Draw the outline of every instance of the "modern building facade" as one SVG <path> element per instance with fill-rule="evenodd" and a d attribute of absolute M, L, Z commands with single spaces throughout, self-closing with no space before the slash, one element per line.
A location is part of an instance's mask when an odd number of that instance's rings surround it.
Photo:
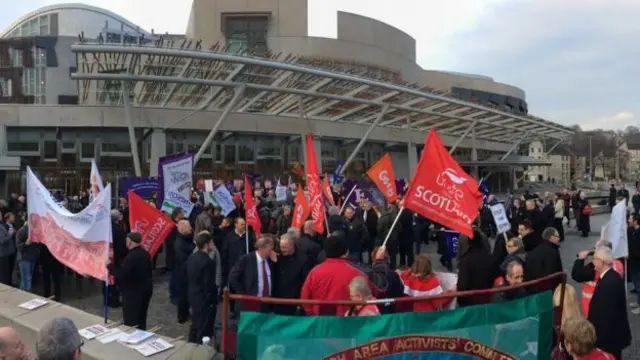
<path fill-rule="evenodd" d="M 308 37 L 306 0 L 252 0 L 243 2 L 194 0 L 186 35 L 158 35 L 104 9 L 75 4 L 49 6 L 27 14 L 0 34 L 0 117 L 6 140 L 0 139 L 0 153 L 18 160 L 19 167 L 32 166 L 50 186 L 74 193 L 87 182 L 90 160 L 96 158 L 107 181 L 134 174 L 132 153 L 138 151 L 144 174 L 155 174 L 157 157 L 185 150 L 198 151 L 218 118 L 224 117 L 195 170 L 198 175 L 231 178 L 246 170 L 277 176 L 305 158 L 300 135 L 309 131 L 316 135 L 316 150 L 322 171 L 333 171 L 337 160 L 346 161 L 357 148 L 347 171 L 359 174 L 386 152 L 391 153 L 397 177 L 409 177 L 416 162 L 427 130 L 434 126 L 462 164 L 477 174 L 492 171 L 492 178 L 506 190 L 516 177 L 507 163 L 498 168 L 495 161 L 508 156 L 518 143 L 539 137 L 559 141 L 572 133 L 571 129 L 529 115 L 524 90 L 480 76 L 425 70 L 416 65 L 416 41 L 403 32 L 377 20 L 342 12 L 338 12 L 338 39 Z M 20 171 L 0 177 L 0 188 L 19 189 L 22 179 Z M 224 114 L 236 91 L 244 83 L 242 97 Z M 134 127 L 134 147 L 127 132 L 128 119 Z M 163 57 L 151 55 L 156 48 L 174 54 Z M 129 77 L 133 80 L 109 80 L 102 76 Z M 198 85 L 180 79 L 198 79 Z M 317 69 L 330 76 L 313 75 Z M 225 59 L 212 60 L 209 53 Z M 384 104 L 390 107 L 380 116 Z"/>

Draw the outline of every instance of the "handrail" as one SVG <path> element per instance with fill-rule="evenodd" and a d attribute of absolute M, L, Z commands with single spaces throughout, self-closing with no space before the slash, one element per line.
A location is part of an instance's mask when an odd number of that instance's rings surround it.
<path fill-rule="evenodd" d="M 566 272 L 559 272 L 534 280 L 528 281 L 521 284 L 487 289 L 449 292 L 445 292 L 441 294 L 428 296 L 377 299 L 375 303 L 386 302 L 415 302 L 448 298 L 459 297 L 465 297 L 494 294 L 520 288 L 524 288 L 543 283 L 556 278 L 563 280 L 562 282 L 566 282 Z M 341 300 L 337 301 L 319 300 L 293 299 L 251 296 L 247 295 L 230 294 L 228 289 L 224 288 L 225 296 L 228 296 L 230 300 L 235 300 L 256 301 L 267 304 L 292 305 L 334 305 L 343 306 L 364 305 L 368 303 L 367 301 L 361 301 Z"/>

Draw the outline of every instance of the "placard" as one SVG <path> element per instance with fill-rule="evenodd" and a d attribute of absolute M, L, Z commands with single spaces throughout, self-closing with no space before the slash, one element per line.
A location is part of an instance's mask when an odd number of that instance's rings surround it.
<path fill-rule="evenodd" d="M 124 338 L 120 341 L 125 344 L 130 345 L 136 345 L 150 338 L 156 334 L 149 332 L 141 330 L 135 330 L 134 332 L 130 333 Z"/>
<path fill-rule="evenodd" d="M 20 308 L 23 308 L 29 310 L 33 310 L 41 307 L 49 303 L 47 302 L 49 301 L 42 299 L 37 298 L 30 300 L 19 305 Z"/>
<path fill-rule="evenodd" d="M 109 332 L 109 328 L 106 327 L 102 325 L 97 324 L 82 329 L 78 331 L 81 336 L 87 340 L 91 340 L 97 337 L 105 334 Z"/>
<path fill-rule="evenodd" d="M 205 181 L 204 179 L 205 191 L 206 192 L 210 193 L 214 191 L 213 180 L 211 179 L 206 179 Z"/>
<path fill-rule="evenodd" d="M 490 208 L 497 230 L 498 234 L 507 232 L 511 229 L 511 225 L 509 221 L 503 204 L 500 203 L 490 206 Z"/>
<path fill-rule="evenodd" d="M 120 341 L 126 337 L 128 336 L 128 334 L 121 330 L 117 328 L 113 328 L 115 329 L 111 329 L 106 333 L 102 335 L 97 338 L 98 341 L 103 344 L 107 344 L 116 341 Z"/>
<path fill-rule="evenodd" d="M 136 350 L 140 353 L 146 357 L 148 357 L 167 350 L 173 348 L 174 345 L 160 338 L 154 338 L 142 344 L 133 346 L 128 346 Z"/>

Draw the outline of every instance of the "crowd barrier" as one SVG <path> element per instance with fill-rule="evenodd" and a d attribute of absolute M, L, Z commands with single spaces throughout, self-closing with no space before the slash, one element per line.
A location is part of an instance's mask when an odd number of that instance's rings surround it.
<path fill-rule="evenodd" d="M 552 329 L 552 339 L 545 339 L 550 345 L 554 343 L 558 337 L 564 301 L 565 287 L 567 277 L 564 272 L 559 272 L 537 280 L 531 281 L 515 286 L 470 291 L 450 292 L 435 296 L 413 297 L 406 297 L 391 299 L 378 299 L 368 303 L 381 303 L 392 304 L 394 314 L 413 312 L 414 304 L 427 301 L 431 301 L 441 299 L 470 298 L 475 305 L 502 306 L 503 303 L 495 303 L 491 304 L 494 294 L 525 287 L 531 294 L 543 294 L 549 303 L 548 306 L 552 306 L 550 293 L 559 285 L 561 285 L 561 297 L 560 306 L 551 309 L 553 319 L 548 324 Z M 326 301 L 274 298 L 230 294 L 227 288 L 223 293 L 223 298 L 221 320 L 222 329 L 221 352 L 228 358 L 234 358 L 237 354 L 237 343 L 238 331 L 229 327 L 229 321 L 231 306 L 240 311 L 245 316 L 252 317 L 252 313 L 262 317 L 262 320 L 273 318 L 284 318 L 277 315 L 261 314 L 267 307 L 275 305 L 287 305 L 301 307 L 305 305 L 318 305 L 320 317 L 309 317 L 301 316 L 295 318 L 337 318 L 335 314 L 338 306 L 352 306 L 363 305 L 368 302 L 340 301 Z M 451 310 L 453 312 L 466 311 L 477 306 L 472 306 L 461 309 Z M 433 312 L 428 315 L 432 317 L 445 313 Z M 284 320 L 295 321 L 295 319 L 287 316 Z M 529 295 L 524 298 L 533 298 L 539 295 Z M 428 332 L 429 328 L 421 329 Z M 285 329 L 289 325 L 283 325 Z M 241 346 L 246 347 L 245 342 Z M 382 336 L 389 336 L 387 333 Z M 326 357 L 327 360 L 333 357 Z"/>

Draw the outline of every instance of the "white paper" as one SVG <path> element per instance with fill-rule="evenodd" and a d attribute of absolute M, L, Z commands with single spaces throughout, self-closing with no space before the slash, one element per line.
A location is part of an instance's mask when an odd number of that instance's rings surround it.
<path fill-rule="evenodd" d="M 490 208 L 498 233 L 505 233 L 511 229 L 511 225 L 509 221 L 503 204 L 499 203 L 494 205 L 490 206 Z"/>
<path fill-rule="evenodd" d="M 141 330 L 135 330 L 135 331 L 129 334 L 123 339 L 120 341 L 126 344 L 136 345 L 154 336 L 154 333 L 149 332 Z"/>
<path fill-rule="evenodd" d="M 213 180 L 211 179 L 206 179 L 208 180 L 204 180 L 205 190 L 206 192 L 210 193 L 214 191 Z"/>
<path fill-rule="evenodd" d="M 29 310 L 33 310 L 48 304 L 47 300 L 35 298 L 19 305 L 20 308 L 23 308 Z"/>
<path fill-rule="evenodd" d="M 81 336 L 87 340 L 91 340 L 97 337 L 106 334 L 109 330 L 110 329 L 102 325 L 97 324 L 82 329 L 78 331 Z"/>
<path fill-rule="evenodd" d="M 119 329 L 115 328 L 111 329 L 106 333 L 98 337 L 98 341 L 103 344 L 107 344 L 116 341 L 120 341 L 128 336 L 128 334 Z"/>
<path fill-rule="evenodd" d="M 138 345 L 128 346 L 136 350 L 140 353 L 146 357 L 151 356 L 164 351 L 170 349 L 174 347 L 174 345 L 160 338 L 155 338 Z"/>

